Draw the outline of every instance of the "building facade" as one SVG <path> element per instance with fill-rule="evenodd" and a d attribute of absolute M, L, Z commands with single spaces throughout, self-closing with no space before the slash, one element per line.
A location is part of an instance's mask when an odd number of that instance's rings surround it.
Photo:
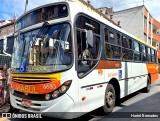
<path fill-rule="evenodd" d="M 8 41 L 7 45 L 5 46 L 7 46 L 7 50 L 13 49 L 12 48 L 13 46 L 13 39 L 9 39 L 14 37 L 12 37 L 12 36 L 14 32 L 14 25 L 15 19 L 13 20 L 1 20 L 0 23 L 0 54 L 3 54 L 4 46 L 4 38 L 5 40 L 7 36 Z M 12 42 L 10 42 L 11 40 Z"/>
<path fill-rule="evenodd" d="M 11 20 L 7 21 L 8 20 L 3 20 L 1 21 L 0 22 L 0 40 L 3 39 L 5 39 L 6 36 L 11 35 L 14 33 L 14 24 L 15 20 Z"/>
<path fill-rule="evenodd" d="M 154 18 L 152 16 L 144 5 L 142 6 L 140 6 L 123 10 L 115 12 L 106 8 L 102 8 L 98 9 L 100 10 L 109 17 L 117 23 L 120 24 L 121 28 L 135 36 L 143 40 L 149 44 L 150 44 L 158 49 L 160 49 L 160 22 L 158 21 Z"/>

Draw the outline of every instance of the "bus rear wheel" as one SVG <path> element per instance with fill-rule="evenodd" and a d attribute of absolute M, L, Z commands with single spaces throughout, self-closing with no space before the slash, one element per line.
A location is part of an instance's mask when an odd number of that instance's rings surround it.
<path fill-rule="evenodd" d="M 150 78 L 148 75 L 147 80 L 147 85 L 144 89 L 143 92 L 146 93 L 150 92 L 151 87 Z"/>
<path fill-rule="evenodd" d="M 115 90 L 112 84 L 108 84 L 107 89 L 106 87 L 105 99 L 105 103 L 103 107 L 104 113 L 106 114 L 110 114 L 112 112 L 115 105 L 116 98 L 115 91 Z"/>

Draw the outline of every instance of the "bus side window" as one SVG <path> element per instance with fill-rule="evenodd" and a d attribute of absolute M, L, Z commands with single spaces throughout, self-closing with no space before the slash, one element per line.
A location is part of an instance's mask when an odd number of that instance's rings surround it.
<path fill-rule="evenodd" d="M 142 45 L 141 47 L 142 57 L 142 61 L 145 62 L 147 61 L 146 55 L 146 51 L 145 47 L 146 49 L 145 45 Z"/>
<path fill-rule="evenodd" d="M 134 42 L 134 61 L 141 61 L 141 59 L 140 54 L 141 56 L 140 51 L 140 44 L 139 43 L 134 41 L 133 44 Z"/>
<path fill-rule="evenodd" d="M 121 46 L 120 39 L 120 34 L 119 34 L 115 32 L 108 31 L 108 29 L 105 29 L 105 44 L 106 54 L 106 58 L 120 59 L 121 57 L 121 49 L 120 44 Z"/>
<path fill-rule="evenodd" d="M 116 40 L 116 45 L 117 45 L 121 46 L 120 34 L 118 33 L 116 33 L 115 40 L 116 38 L 115 42 Z"/>
<path fill-rule="evenodd" d="M 151 63 L 151 52 L 149 46 L 147 51 L 148 53 L 148 62 Z"/>
<path fill-rule="evenodd" d="M 152 59 L 152 63 L 155 63 L 156 61 L 155 56 L 155 52 L 152 48 L 151 51 L 151 53 L 152 57 L 151 55 Z"/>
<path fill-rule="evenodd" d="M 115 38 L 114 33 L 109 31 L 109 36 L 108 43 L 113 44 L 115 44 Z"/>
<path fill-rule="evenodd" d="M 113 51 L 111 45 L 107 43 L 112 43 L 114 39 L 114 37 L 113 33 L 111 33 L 107 30 L 109 29 L 105 29 L 105 42 L 106 54 L 106 58 L 113 58 Z"/>
<path fill-rule="evenodd" d="M 80 36 L 81 32 L 77 30 L 77 54 L 78 58 L 80 58 L 82 51 L 81 38 L 81 34 Z"/>
<path fill-rule="evenodd" d="M 155 63 L 157 63 L 157 52 L 158 51 L 154 50 L 155 56 Z"/>
<path fill-rule="evenodd" d="M 113 58 L 113 52 L 111 46 L 112 45 L 106 44 L 106 57 L 109 58 Z"/>
<path fill-rule="evenodd" d="M 122 58 L 124 60 L 132 60 L 133 59 L 133 55 L 132 44 L 132 40 L 127 38 L 128 37 L 122 36 L 122 48 L 123 46 L 122 53 L 123 51 Z"/>
<path fill-rule="evenodd" d="M 148 59 L 148 50 L 147 46 L 145 46 L 146 56 L 146 62 L 150 61 Z"/>

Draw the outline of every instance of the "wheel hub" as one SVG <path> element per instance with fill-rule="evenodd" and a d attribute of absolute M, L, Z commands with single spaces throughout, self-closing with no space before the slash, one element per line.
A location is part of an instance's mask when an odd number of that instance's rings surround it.
<path fill-rule="evenodd" d="M 106 100 L 107 104 L 111 107 L 113 105 L 114 101 L 114 96 L 112 92 L 108 91 L 107 93 Z"/>

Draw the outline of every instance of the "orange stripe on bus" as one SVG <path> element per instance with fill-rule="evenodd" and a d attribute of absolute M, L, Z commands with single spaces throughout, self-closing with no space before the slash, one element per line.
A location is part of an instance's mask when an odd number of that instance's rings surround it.
<path fill-rule="evenodd" d="M 147 70 L 148 72 L 151 76 L 151 83 L 154 83 L 158 78 L 159 73 L 158 72 L 158 67 L 157 69 L 158 65 L 159 64 L 146 64 Z"/>
<path fill-rule="evenodd" d="M 14 82 L 11 80 L 11 86 L 13 89 L 14 90 L 21 92 L 27 95 L 28 94 L 46 94 L 51 92 L 55 90 L 59 87 L 60 87 L 60 81 L 58 80 L 53 80 L 49 82 L 51 83 L 39 84 L 29 85 L 25 84 L 21 84 Z"/>
<path fill-rule="evenodd" d="M 100 60 L 100 61 L 97 66 L 96 69 L 120 69 L 122 67 L 122 63 L 119 61 L 112 61 L 104 60 Z"/>

